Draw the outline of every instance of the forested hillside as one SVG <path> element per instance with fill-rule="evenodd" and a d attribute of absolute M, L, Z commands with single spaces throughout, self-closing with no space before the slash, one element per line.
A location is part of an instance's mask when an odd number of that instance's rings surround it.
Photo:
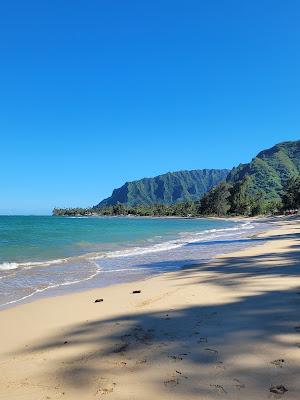
<path fill-rule="evenodd" d="M 114 190 L 112 196 L 104 200 L 96 206 L 88 209 L 54 209 L 53 214 L 58 215 L 110 215 L 195 216 L 215 215 L 219 216 L 236 215 L 258 215 L 282 212 L 288 210 L 296 210 L 300 208 L 300 141 L 281 143 L 261 152 L 247 164 L 241 164 L 228 174 L 228 170 L 204 170 L 184 171 L 169 173 L 152 178 L 146 178 L 138 181 L 128 182 L 120 188 Z"/>
<path fill-rule="evenodd" d="M 187 201 L 197 200 L 213 187 L 226 178 L 229 170 L 223 169 L 202 169 L 198 170 L 171 172 L 151 178 L 146 178 L 139 180 L 125 183 L 122 187 L 115 189 L 110 197 L 100 202 L 95 208 L 119 204 L 131 206 L 139 205 L 170 204 Z"/>
<path fill-rule="evenodd" d="M 261 151 L 249 164 L 240 164 L 237 168 L 233 168 L 227 177 L 226 181 L 229 183 L 234 184 L 241 181 L 248 175 L 251 179 L 249 186 L 249 190 L 251 194 L 256 195 L 260 194 L 265 198 L 270 200 L 275 199 L 279 200 L 282 189 L 288 179 L 299 174 L 300 170 L 300 140 L 298 141 L 280 143 L 269 149 Z"/>

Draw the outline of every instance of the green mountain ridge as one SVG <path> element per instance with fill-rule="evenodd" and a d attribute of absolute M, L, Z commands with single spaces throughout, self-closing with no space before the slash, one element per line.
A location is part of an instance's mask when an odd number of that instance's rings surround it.
<path fill-rule="evenodd" d="M 226 169 L 200 169 L 190 171 L 186 170 L 174 172 L 170 172 L 151 178 L 145 178 L 131 182 L 127 182 L 122 186 L 114 190 L 111 196 L 101 201 L 98 205 L 94 206 L 94 209 L 119 204 L 124 204 L 130 206 L 135 206 L 141 204 L 147 205 L 160 204 L 172 204 L 187 201 L 192 201 L 197 200 L 213 187 L 225 179 L 230 171 Z"/>
<path fill-rule="evenodd" d="M 280 196 L 284 186 L 290 177 L 299 175 L 300 171 L 300 140 L 279 143 L 272 147 L 262 151 L 249 163 L 245 164 L 241 164 L 237 167 L 231 170 L 226 179 L 227 182 L 234 185 L 240 182 L 246 177 L 250 177 L 249 191 L 251 195 L 259 195 L 267 200 L 280 200 Z"/>
<path fill-rule="evenodd" d="M 211 169 L 171 172 L 151 178 L 145 178 L 137 181 L 127 182 L 119 188 L 114 190 L 111 196 L 92 208 L 82 209 L 78 208 L 64 209 L 54 208 L 53 215 L 106 215 L 175 216 L 223 216 L 242 215 L 247 216 L 273 214 L 287 211 L 294 212 L 300 208 L 300 140 L 280 143 L 268 149 L 262 151 L 248 163 L 239 165 L 230 171 Z"/>

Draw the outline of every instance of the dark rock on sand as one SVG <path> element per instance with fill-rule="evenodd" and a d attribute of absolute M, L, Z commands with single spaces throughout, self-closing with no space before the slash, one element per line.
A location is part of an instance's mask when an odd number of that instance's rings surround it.
<path fill-rule="evenodd" d="M 282 368 L 284 361 L 284 359 L 278 359 L 273 361 L 270 363 L 274 365 L 274 366 Z"/>
<path fill-rule="evenodd" d="M 275 386 L 271 386 L 270 391 L 271 393 L 278 394 L 282 395 L 283 394 L 289 390 L 284 386 L 282 385 L 273 385 Z"/>
<path fill-rule="evenodd" d="M 96 303 L 103 302 L 103 299 L 97 299 L 93 302 Z"/>

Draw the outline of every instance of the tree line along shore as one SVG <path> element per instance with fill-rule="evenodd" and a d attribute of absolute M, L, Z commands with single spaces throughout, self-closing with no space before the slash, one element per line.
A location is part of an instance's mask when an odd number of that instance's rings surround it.
<path fill-rule="evenodd" d="M 300 207 L 300 176 L 294 176 L 288 179 L 285 184 L 283 189 L 277 198 L 266 198 L 265 192 L 257 190 L 251 194 L 251 176 L 246 176 L 242 181 L 232 184 L 225 181 L 213 188 L 200 199 L 195 201 L 189 201 L 172 204 L 154 204 L 149 205 L 141 204 L 133 206 L 129 206 L 121 203 L 109 206 L 85 208 L 54 208 L 53 215 L 58 216 L 122 216 L 178 216 L 185 217 L 208 216 L 251 216 L 277 214 L 289 212 L 296 212 Z"/>

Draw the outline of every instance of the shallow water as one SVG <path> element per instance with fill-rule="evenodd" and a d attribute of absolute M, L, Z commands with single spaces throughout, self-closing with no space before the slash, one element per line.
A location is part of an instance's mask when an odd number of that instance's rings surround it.
<path fill-rule="evenodd" d="M 108 285 L 112 283 L 130 281 L 165 271 L 174 270 L 184 265 L 211 259 L 214 255 L 245 247 L 254 243 L 248 236 L 267 228 L 265 224 L 251 222 L 204 219 L 127 218 L 123 217 L 94 217 L 84 218 L 80 217 L 20 216 L 0 216 L 0 306 L 16 303 L 45 295 L 61 294 L 65 292 Z"/>

